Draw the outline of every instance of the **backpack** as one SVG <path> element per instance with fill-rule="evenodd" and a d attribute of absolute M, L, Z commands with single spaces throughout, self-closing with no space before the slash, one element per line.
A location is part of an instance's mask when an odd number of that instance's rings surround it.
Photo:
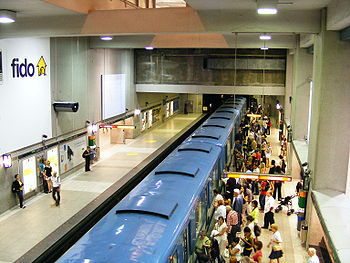
<path fill-rule="evenodd" d="M 261 235 L 261 228 L 256 222 L 254 225 L 254 230 L 253 228 L 254 234 L 257 238 L 258 237 Z"/>

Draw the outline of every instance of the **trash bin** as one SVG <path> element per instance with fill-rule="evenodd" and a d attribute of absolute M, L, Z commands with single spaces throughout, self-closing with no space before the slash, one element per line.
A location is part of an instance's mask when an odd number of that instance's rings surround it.
<path fill-rule="evenodd" d="M 306 242 L 308 227 L 307 225 L 302 225 L 301 230 L 301 234 L 300 239 L 301 237 L 301 243 L 305 243 Z"/>

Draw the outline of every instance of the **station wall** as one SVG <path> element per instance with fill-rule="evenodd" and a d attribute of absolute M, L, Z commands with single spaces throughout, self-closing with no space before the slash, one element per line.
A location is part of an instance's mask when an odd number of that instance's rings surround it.
<path fill-rule="evenodd" d="M 88 38 L 70 37 L 72 38 L 51 38 L 51 47 L 52 53 L 51 58 L 53 66 L 53 77 L 51 82 L 52 88 L 52 96 L 53 100 L 79 102 L 79 108 L 78 112 L 74 113 L 61 112 L 52 114 L 54 137 L 63 134 L 85 127 L 86 121 L 96 122 L 101 120 L 101 75 L 112 74 L 126 74 L 126 108 L 134 109 L 137 101 L 135 92 L 134 77 L 134 66 L 133 51 L 126 49 L 90 49 Z"/>

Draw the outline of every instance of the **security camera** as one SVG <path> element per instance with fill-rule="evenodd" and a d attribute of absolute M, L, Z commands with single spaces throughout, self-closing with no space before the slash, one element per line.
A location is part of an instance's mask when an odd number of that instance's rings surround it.
<path fill-rule="evenodd" d="M 308 166 L 308 162 L 304 162 L 302 165 L 302 167 Z"/>
<path fill-rule="evenodd" d="M 79 103 L 77 102 L 54 102 L 53 105 L 55 111 L 58 112 L 77 112 L 79 107 Z"/>
<path fill-rule="evenodd" d="M 48 138 L 49 137 L 45 134 L 43 134 L 42 137 L 44 139 Z"/>

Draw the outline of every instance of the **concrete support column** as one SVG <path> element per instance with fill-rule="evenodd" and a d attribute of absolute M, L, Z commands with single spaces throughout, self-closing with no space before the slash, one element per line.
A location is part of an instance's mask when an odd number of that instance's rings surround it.
<path fill-rule="evenodd" d="M 313 60 L 313 56 L 307 53 L 307 50 L 298 47 L 295 52 L 294 59 L 293 84 L 293 90 L 292 113 L 292 121 L 293 139 L 300 140 L 305 139 L 307 135 L 308 125 L 309 100 L 310 96 L 310 82 L 312 78 Z"/>
<path fill-rule="evenodd" d="M 344 42 L 339 40 L 339 33 L 323 29 L 320 34 L 316 36 L 314 46 L 314 70 L 313 75 L 314 83 L 312 103 L 312 114 L 311 131 L 308 160 L 309 166 L 313 173 L 313 181 L 312 186 L 314 190 L 329 189 L 346 193 L 346 189 L 348 172 L 350 138 L 349 134 L 350 128 L 350 87 L 349 89 L 350 77 L 349 71 L 350 65 L 350 42 Z"/>
<path fill-rule="evenodd" d="M 285 93 L 285 97 L 283 106 L 284 112 L 284 117 L 287 123 L 290 123 L 291 119 L 291 103 L 290 98 L 292 97 L 293 83 L 293 59 L 294 59 L 293 55 L 289 54 L 287 55 L 286 66 L 286 76 Z"/>

